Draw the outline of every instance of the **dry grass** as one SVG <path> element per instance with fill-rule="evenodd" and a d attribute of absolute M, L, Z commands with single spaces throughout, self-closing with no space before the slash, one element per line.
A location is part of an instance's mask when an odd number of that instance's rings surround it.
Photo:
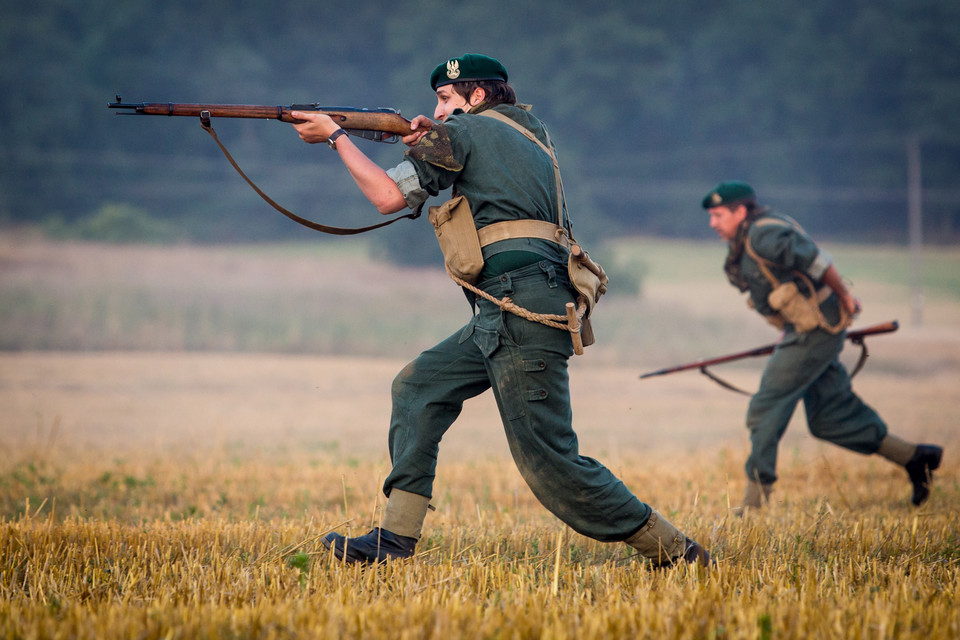
<path fill-rule="evenodd" d="M 716 572 L 651 571 L 624 546 L 597 543 L 568 531 L 535 501 L 510 462 L 492 401 L 484 396 L 470 404 L 442 450 L 434 504 L 416 560 L 367 571 L 341 565 L 324 552 L 317 539 L 330 529 L 365 533 L 382 508 L 378 488 L 389 467 L 382 443 L 389 409 L 386 386 L 400 362 L 254 355 L 21 354 L 0 356 L 0 402 L 5 407 L 0 474 L 0 635 L 11 637 L 227 637 L 592 638 L 627 637 L 701 638 L 826 637 L 877 638 L 956 637 L 960 622 L 954 599 L 960 576 L 955 418 L 960 408 L 955 371 L 928 373 L 911 380 L 884 373 L 864 373 L 857 386 L 905 437 L 943 442 L 949 449 L 930 502 L 921 509 L 911 508 L 905 474 L 885 461 L 848 453 L 812 440 L 797 420 L 783 442 L 776 504 L 765 512 L 741 519 L 728 516 L 742 489 L 744 400 L 689 375 L 641 385 L 630 368 L 575 366 L 573 381 L 582 451 L 605 461 L 635 492 L 712 550 L 720 561 Z M 743 370 L 733 376 L 746 385 L 753 374 Z"/>
<path fill-rule="evenodd" d="M 316 538 L 326 527 L 306 520 L 157 523 L 135 527 L 99 521 L 24 521 L 5 525 L 3 603 L 4 632 L 36 637 L 358 637 L 436 638 L 643 637 L 674 638 L 841 637 L 845 638 L 956 637 L 959 622 L 954 600 L 958 585 L 955 553 L 943 554 L 943 541 L 956 534 L 941 520 L 900 521 L 896 513 L 839 514 L 825 506 L 819 510 L 776 513 L 764 519 L 723 521 L 713 529 L 732 549 L 709 575 L 685 569 L 655 573 L 597 543 L 574 539 L 554 525 L 523 523 L 499 530 L 467 524 L 445 526 L 422 543 L 423 551 L 415 560 L 371 570 L 342 565 L 317 548 Z M 795 525 L 785 530 L 781 522 L 788 519 Z"/>
<path fill-rule="evenodd" d="M 650 273 L 641 300 L 611 299 L 609 335 L 655 335 L 617 355 L 610 344 L 571 364 L 574 410 L 582 451 L 608 464 L 634 492 L 710 549 L 720 562 L 714 571 L 651 571 L 621 544 L 601 544 L 570 532 L 536 502 L 511 463 L 490 394 L 474 399 L 443 442 L 434 503 L 416 559 L 375 569 L 343 566 L 324 552 L 318 538 L 331 529 L 365 533 L 383 508 L 378 488 L 389 468 L 385 445 L 390 383 L 403 359 L 248 353 L 121 352 L 0 353 L 0 638 L 372 638 L 952 638 L 960 636 L 960 615 L 955 601 L 960 579 L 958 440 L 960 349 L 957 302 L 932 296 L 927 323 L 873 341 L 871 362 L 854 385 L 903 438 L 943 443 L 948 449 L 928 505 L 912 508 L 905 473 L 882 459 L 855 455 L 813 440 L 805 430 L 800 409 L 781 446 L 777 490 L 772 507 L 742 519 L 729 516 L 743 489 L 745 400 L 691 373 L 639 382 L 636 374 L 681 359 L 752 346 L 776 338 L 763 326 L 750 325 L 738 344 L 724 345 L 738 318 L 749 321 L 738 300 L 723 304 L 708 283 L 687 279 L 683 288 Z M 904 316 L 902 289 L 867 280 L 879 298 L 864 323 Z M 712 314 L 720 320 L 717 334 L 704 328 L 693 346 L 662 320 L 676 314 L 685 328 L 708 327 Z M 758 362 L 724 371 L 737 384 L 755 386 Z M 185 265 L 198 256 L 179 254 L 181 286 L 196 274 Z M 151 254 L 144 275 L 174 264 Z M 225 267 L 220 287 L 242 286 Z M 300 255 L 304 279 L 315 264 Z M 278 266 L 268 253 L 259 267 Z"/>

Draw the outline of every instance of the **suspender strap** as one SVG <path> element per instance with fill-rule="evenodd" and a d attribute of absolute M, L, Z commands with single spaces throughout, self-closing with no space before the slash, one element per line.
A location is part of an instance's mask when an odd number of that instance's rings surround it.
<path fill-rule="evenodd" d="M 745 249 L 748 255 L 756 262 L 764 276 L 769 282 L 772 288 L 775 288 L 781 284 L 779 280 L 774 276 L 768 267 L 772 262 L 763 258 L 756 253 L 752 247 L 749 236 L 746 237 L 745 244 Z"/>
<path fill-rule="evenodd" d="M 748 255 L 757 263 L 763 274 L 770 283 L 772 288 L 775 288 L 781 284 L 779 280 L 773 275 L 768 266 L 774 263 L 759 256 L 755 251 L 752 246 L 748 235 L 745 242 L 745 249 Z M 811 293 L 816 293 L 818 302 L 822 303 L 829 297 L 831 290 L 826 286 L 821 287 L 821 289 L 816 290 L 809 278 L 804 273 L 794 270 L 794 274 L 803 279 L 808 288 Z M 803 229 L 794 221 L 785 221 L 774 218 L 762 218 L 753 223 L 757 226 L 777 225 L 778 226 L 792 226 L 799 231 L 803 233 Z"/>
<path fill-rule="evenodd" d="M 836 325 L 831 325 L 827 322 L 820 309 L 819 305 L 828 299 L 832 291 L 826 284 L 817 290 L 811 280 L 805 273 L 796 270 L 792 273 L 802 280 L 815 301 L 811 304 L 811 308 L 818 318 L 820 327 L 832 334 L 836 334 L 843 330 L 849 323 L 849 316 L 843 306 L 839 305 L 840 319 Z M 768 266 L 774 263 L 758 255 L 753 248 L 748 235 L 745 242 L 745 249 L 747 253 L 757 264 L 774 290 L 782 283 L 773 275 Z M 765 218 L 753 223 L 759 226 L 764 226 L 770 224 L 786 226 L 793 226 L 801 231 L 799 225 L 786 222 L 773 218 Z"/>
<path fill-rule="evenodd" d="M 486 116 L 502 122 L 510 126 L 540 147 L 550 158 L 552 162 L 554 170 L 557 193 L 558 208 L 557 217 L 557 225 L 569 229 L 569 221 L 564 222 L 564 197 L 561 177 L 557 160 L 555 154 L 550 146 L 549 134 L 547 134 L 547 146 L 542 142 L 530 131 L 510 118 L 502 114 L 491 109 L 489 109 L 480 113 L 481 116 Z"/>

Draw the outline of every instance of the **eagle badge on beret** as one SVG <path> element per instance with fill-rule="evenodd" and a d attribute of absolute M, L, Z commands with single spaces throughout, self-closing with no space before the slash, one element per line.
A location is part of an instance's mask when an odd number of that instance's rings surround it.
<path fill-rule="evenodd" d="M 446 74 L 449 79 L 455 79 L 459 77 L 460 73 L 459 60 L 451 59 L 446 64 Z"/>

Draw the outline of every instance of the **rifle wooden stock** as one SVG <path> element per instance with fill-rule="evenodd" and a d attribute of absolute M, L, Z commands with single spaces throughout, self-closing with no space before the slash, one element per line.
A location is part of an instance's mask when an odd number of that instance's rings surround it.
<path fill-rule="evenodd" d="M 290 123 L 299 123 L 304 121 L 295 119 L 290 114 L 294 111 L 309 111 L 326 114 L 343 128 L 352 131 L 379 132 L 380 136 L 368 138 L 382 142 L 395 142 L 397 137 L 411 135 L 410 122 L 394 109 L 366 109 L 347 107 L 325 107 L 315 104 L 267 105 L 204 104 L 194 103 L 123 103 L 118 95 L 117 102 L 108 103 L 108 108 L 120 110 L 117 115 L 191 116 L 190 117 L 272 119 Z M 426 124 L 420 129 L 430 129 Z"/>
<path fill-rule="evenodd" d="M 663 375 L 693 369 L 698 369 L 702 370 L 710 366 L 747 358 L 771 354 L 777 346 L 777 342 L 753 349 L 709 359 L 700 360 L 689 363 L 666 368 L 640 375 L 640 379 Z M 846 338 L 857 344 L 862 345 L 865 337 L 872 335 L 894 332 L 899 328 L 899 322 L 895 320 L 847 332 Z"/>

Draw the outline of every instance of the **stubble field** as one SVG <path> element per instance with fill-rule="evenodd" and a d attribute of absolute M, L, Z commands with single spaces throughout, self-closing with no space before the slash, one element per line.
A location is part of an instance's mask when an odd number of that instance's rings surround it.
<path fill-rule="evenodd" d="M 597 311 L 598 345 L 570 363 L 575 421 L 583 454 L 603 460 L 634 492 L 715 553 L 717 569 L 652 571 L 624 546 L 597 543 L 569 531 L 536 502 L 513 467 L 491 395 L 470 402 L 442 446 L 435 493 L 416 559 L 373 569 L 344 566 L 324 552 L 318 540 L 329 530 L 363 534 L 380 517 L 379 486 L 390 467 L 385 444 L 391 379 L 409 357 L 456 329 L 468 314 L 460 293 L 435 270 L 395 270 L 368 260 L 360 250 L 335 253 L 303 247 L 247 248 L 99 247 L 6 241 L 0 259 L 0 408 L 0 637 L 523 638 L 800 638 L 948 638 L 960 635 L 955 595 L 960 584 L 960 504 L 956 433 L 960 401 L 960 255 L 944 250 L 927 259 L 923 324 L 914 326 L 899 249 L 830 248 L 866 305 L 860 326 L 897 318 L 902 330 L 870 341 L 871 358 L 854 386 L 901 437 L 943 444 L 947 451 L 928 504 L 912 508 L 905 472 L 880 458 L 859 456 L 811 439 L 799 409 L 780 449 L 780 480 L 770 509 L 740 519 L 729 513 L 742 494 L 746 401 L 692 372 L 640 382 L 637 374 L 674 363 L 773 342 L 777 334 L 751 317 L 717 270 L 718 247 L 637 240 L 609 248 L 611 265 L 644 272 L 642 296 L 611 296 Z M 753 388 L 761 361 L 722 369 L 733 382 Z"/>

